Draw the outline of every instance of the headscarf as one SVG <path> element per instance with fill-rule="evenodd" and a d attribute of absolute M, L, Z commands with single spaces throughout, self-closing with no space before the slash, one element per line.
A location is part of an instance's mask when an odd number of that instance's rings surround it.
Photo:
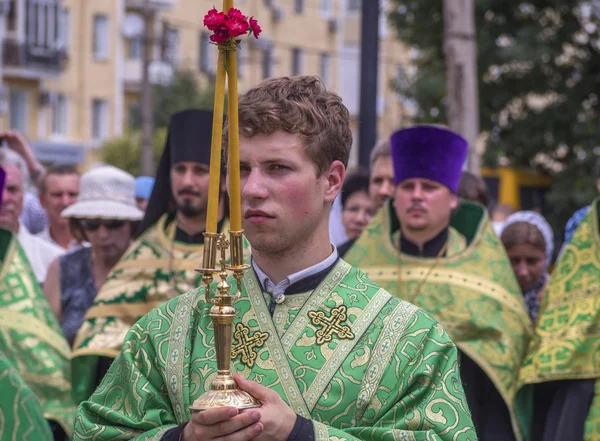
<path fill-rule="evenodd" d="M 210 165 L 210 158 L 213 112 L 205 110 L 185 110 L 172 116 L 169 125 L 167 138 L 165 147 L 157 169 L 154 185 L 145 214 L 140 226 L 139 235 L 159 220 L 162 215 L 168 212 L 173 198 L 170 177 L 171 167 L 180 162 L 189 161 L 207 165 Z"/>
<path fill-rule="evenodd" d="M 553 232 L 551 227 L 542 215 L 533 211 L 519 211 L 509 216 L 502 227 L 503 232 L 508 226 L 517 222 L 524 222 L 533 225 L 539 230 L 543 237 L 546 245 L 546 259 L 543 274 L 530 290 L 524 293 L 524 299 L 532 322 L 535 322 L 540 305 L 537 297 L 539 290 L 543 288 L 549 278 L 548 269 L 551 262 L 554 249 L 554 245 Z"/>

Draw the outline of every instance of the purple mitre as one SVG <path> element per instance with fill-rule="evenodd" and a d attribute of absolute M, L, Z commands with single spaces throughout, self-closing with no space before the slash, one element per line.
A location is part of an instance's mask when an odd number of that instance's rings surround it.
<path fill-rule="evenodd" d="M 417 126 L 400 130 L 392 134 L 390 139 L 394 170 L 394 183 L 397 184 L 407 179 L 416 178 L 422 178 L 438 182 L 449 188 L 453 193 L 457 192 L 463 165 L 467 156 L 468 144 L 463 137 L 445 128 L 433 126 Z"/>

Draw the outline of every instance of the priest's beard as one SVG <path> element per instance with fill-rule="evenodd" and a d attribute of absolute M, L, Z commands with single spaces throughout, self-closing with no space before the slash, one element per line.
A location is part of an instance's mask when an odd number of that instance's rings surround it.
<path fill-rule="evenodd" d="M 186 201 L 182 203 L 177 203 L 177 211 L 181 212 L 184 216 L 190 218 L 194 218 L 198 217 L 203 214 L 205 210 L 201 206 L 193 204 L 189 201 Z"/>

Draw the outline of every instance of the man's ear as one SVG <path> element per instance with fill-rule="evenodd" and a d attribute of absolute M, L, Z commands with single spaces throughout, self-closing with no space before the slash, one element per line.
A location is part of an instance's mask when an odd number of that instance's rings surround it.
<path fill-rule="evenodd" d="M 450 196 L 450 208 L 451 210 L 455 210 L 458 206 L 459 202 L 457 195 L 453 193 L 451 193 Z"/>
<path fill-rule="evenodd" d="M 345 167 L 341 161 L 335 160 L 330 164 L 329 169 L 325 172 L 327 179 L 327 186 L 325 195 L 326 201 L 333 203 L 335 199 L 340 192 L 344 181 L 346 171 Z"/>

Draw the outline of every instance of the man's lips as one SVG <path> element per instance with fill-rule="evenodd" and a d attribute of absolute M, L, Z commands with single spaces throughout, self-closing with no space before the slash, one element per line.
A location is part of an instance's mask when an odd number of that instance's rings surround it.
<path fill-rule="evenodd" d="M 245 219 L 255 223 L 262 223 L 274 218 L 275 217 L 263 211 L 259 210 L 247 210 L 245 213 L 244 217 Z"/>

